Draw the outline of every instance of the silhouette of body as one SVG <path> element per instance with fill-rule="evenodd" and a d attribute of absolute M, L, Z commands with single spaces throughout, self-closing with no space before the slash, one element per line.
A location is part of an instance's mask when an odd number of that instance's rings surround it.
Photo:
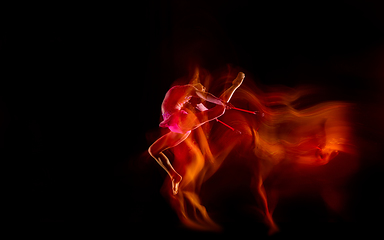
<path fill-rule="evenodd" d="M 172 188 L 173 194 L 177 194 L 182 177 L 175 170 L 166 156 L 163 151 L 176 146 L 185 140 L 190 135 L 191 131 L 199 127 L 209 121 L 216 119 L 224 114 L 226 109 L 230 107 L 229 102 L 233 94 L 242 83 L 245 77 L 244 73 L 240 72 L 232 83 L 232 86 L 229 88 L 218 98 L 210 93 L 206 92 L 204 87 L 199 83 L 195 84 L 179 85 L 172 87 L 166 94 L 162 104 L 162 115 L 164 120 L 160 123 L 160 127 L 169 128 L 171 132 L 164 135 L 157 140 L 149 147 L 148 152 L 168 174 L 172 181 Z M 190 101 L 193 96 L 215 104 L 217 105 L 209 110 L 201 103 L 194 107 L 199 111 L 194 111 L 189 105 Z"/>

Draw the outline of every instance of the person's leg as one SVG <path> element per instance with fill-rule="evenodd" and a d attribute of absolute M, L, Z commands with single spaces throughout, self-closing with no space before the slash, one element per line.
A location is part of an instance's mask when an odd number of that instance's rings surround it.
<path fill-rule="evenodd" d="M 168 174 L 172 181 L 172 188 L 173 194 L 177 194 L 179 185 L 180 181 L 181 183 L 182 178 L 175 170 L 171 164 L 169 160 L 163 152 L 165 150 L 176 146 L 185 140 L 189 135 L 191 131 L 189 131 L 183 134 L 181 133 L 170 132 L 162 136 L 149 147 L 148 152 Z"/>
<path fill-rule="evenodd" d="M 224 102 L 229 102 L 233 94 L 242 83 L 245 77 L 245 74 L 241 72 L 239 72 L 237 76 L 233 82 L 232 81 L 232 86 L 225 91 L 220 97 Z"/>
<path fill-rule="evenodd" d="M 216 106 L 206 111 L 200 112 L 196 114 L 196 116 L 200 123 L 198 126 L 199 126 L 208 121 L 210 121 L 217 118 L 221 116 L 225 113 L 225 107 L 221 105 L 216 105 Z M 229 102 L 233 94 L 242 83 L 245 77 L 245 73 L 239 72 L 237 76 L 233 82 L 232 81 L 232 86 L 225 91 L 220 97 L 221 100 L 225 102 Z"/>

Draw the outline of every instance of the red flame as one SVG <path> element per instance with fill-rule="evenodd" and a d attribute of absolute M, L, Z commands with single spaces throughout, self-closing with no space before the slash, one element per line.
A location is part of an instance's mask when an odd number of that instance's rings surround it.
<path fill-rule="evenodd" d="M 171 181 L 168 177 L 162 189 L 183 223 L 190 228 L 202 230 L 220 230 L 220 214 L 216 212 L 212 218 L 207 205 L 212 207 L 217 199 L 212 195 L 227 187 L 229 183 L 235 183 L 239 179 L 225 179 L 221 176 L 215 176 L 223 164 L 240 166 L 250 183 L 249 191 L 255 196 L 255 207 L 261 214 L 261 219 L 269 228 L 270 233 L 277 231 L 278 227 L 274 220 L 272 213 L 278 203 L 278 199 L 299 192 L 300 182 L 311 177 L 321 179 L 319 190 L 329 208 L 337 212 L 343 212 L 343 193 L 337 190 L 335 179 L 352 171 L 356 166 L 354 145 L 351 120 L 352 104 L 344 102 L 322 102 L 308 106 L 306 97 L 315 95 L 316 89 L 311 87 L 291 88 L 279 86 L 272 87 L 256 86 L 250 78 L 246 77 L 243 83 L 234 94 L 230 102 L 235 108 L 226 110 L 225 114 L 216 121 L 211 121 L 194 130 L 183 142 L 166 152 L 173 161 L 173 167 L 183 177 L 176 195 L 172 194 Z M 196 70 L 191 81 L 201 83 L 208 92 L 218 96 L 228 88 L 238 72 L 233 70 L 216 78 L 202 70 Z M 349 160 L 340 157 L 343 164 L 321 169 L 315 166 L 325 165 L 335 158 L 339 158 L 339 153 L 348 154 Z M 250 112 L 239 111 L 236 107 Z"/>

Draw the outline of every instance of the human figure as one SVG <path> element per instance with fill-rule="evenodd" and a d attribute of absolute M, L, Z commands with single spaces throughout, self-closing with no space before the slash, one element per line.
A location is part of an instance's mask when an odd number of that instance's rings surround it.
<path fill-rule="evenodd" d="M 164 120 L 158 125 L 161 127 L 168 127 L 172 131 L 164 135 L 157 140 L 149 147 L 148 152 L 168 174 L 172 182 L 172 190 L 174 195 L 178 194 L 179 185 L 182 179 L 182 176 L 176 172 L 166 155 L 162 152 L 168 149 L 176 146 L 185 140 L 190 135 L 191 131 L 199 127 L 209 121 L 216 119 L 224 114 L 226 109 L 229 109 L 231 105 L 228 103 L 236 90 L 242 83 L 245 77 L 245 73 L 239 72 L 237 76 L 230 87 L 218 98 L 206 91 L 203 85 L 199 83 L 195 84 L 179 85 L 172 87 L 166 94 L 162 104 L 162 115 Z M 196 97 L 215 104 L 217 105 L 209 110 L 202 104 L 198 104 L 195 108 L 200 111 L 196 111 L 190 106 L 189 102 L 192 97 Z"/>

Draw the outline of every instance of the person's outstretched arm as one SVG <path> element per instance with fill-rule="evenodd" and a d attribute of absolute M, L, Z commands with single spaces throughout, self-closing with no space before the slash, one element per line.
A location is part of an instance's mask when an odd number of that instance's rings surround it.
<path fill-rule="evenodd" d="M 209 102 L 219 105 L 225 106 L 225 103 L 219 98 L 208 92 L 200 91 L 201 90 L 196 90 L 196 95 L 202 99 Z"/>

